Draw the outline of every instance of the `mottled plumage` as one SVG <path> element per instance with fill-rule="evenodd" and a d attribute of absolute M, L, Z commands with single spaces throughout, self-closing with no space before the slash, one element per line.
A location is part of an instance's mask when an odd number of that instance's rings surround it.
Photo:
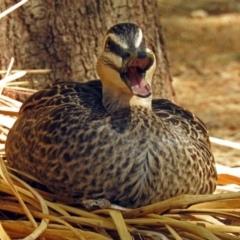
<path fill-rule="evenodd" d="M 52 191 L 61 194 L 87 199 L 105 198 L 114 203 L 130 207 L 139 207 L 185 193 L 194 194 L 203 194 L 212 193 L 216 186 L 216 172 L 207 132 L 205 125 L 190 112 L 164 99 L 151 100 L 151 79 L 155 68 L 154 64 L 155 58 L 145 44 L 138 27 L 132 24 L 121 24 L 113 27 L 107 34 L 103 51 L 98 60 L 97 68 L 101 81 L 97 80 L 86 83 L 64 82 L 54 84 L 32 95 L 22 106 L 17 120 L 9 133 L 6 144 L 7 159 L 10 165 L 18 169 L 23 170 L 35 176 Z M 132 58 L 126 64 L 124 58 L 127 51 Z M 109 46 L 107 41 L 112 41 Z"/>

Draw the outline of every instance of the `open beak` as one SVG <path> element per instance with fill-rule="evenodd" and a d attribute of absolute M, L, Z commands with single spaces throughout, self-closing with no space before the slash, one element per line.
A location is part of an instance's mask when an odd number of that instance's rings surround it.
<path fill-rule="evenodd" d="M 132 92 L 133 94 L 143 98 L 149 97 L 152 93 L 152 91 L 151 86 L 147 82 L 145 78 L 146 72 L 153 64 L 154 62 L 154 57 L 152 53 L 150 53 L 143 51 L 138 51 L 140 52 L 135 52 L 125 59 L 124 58 L 123 64 L 120 75 L 122 79 L 126 84 Z"/>

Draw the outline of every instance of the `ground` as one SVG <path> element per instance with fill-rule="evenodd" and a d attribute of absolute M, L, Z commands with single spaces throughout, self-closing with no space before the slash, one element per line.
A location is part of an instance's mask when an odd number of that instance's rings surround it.
<path fill-rule="evenodd" d="M 240 34 L 240 12 L 234 11 L 228 8 L 215 10 L 209 9 L 209 5 L 200 5 L 206 12 L 197 12 L 194 10 L 199 10 L 198 5 L 194 6 L 186 5 L 177 6 L 181 1 L 172 0 L 168 2 L 168 6 L 160 4 L 161 15 L 160 19 L 163 27 L 165 39 L 168 51 L 173 79 L 173 84 L 176 95 L 176 102 L 180 105 L 192 111 L 205 122 L 210 132 L 210 136 L 240 143 L 240 42 L 239 38 Z M 212 144 L 213 149 L 215 156 L 217 162 L 230 166 L 240 166 L 240 150 L 233 149 Z M 228 1 L 232 3 L 237 1 Z M 240 6 L 239 2 L 236 6 Z M 224 0 L 219 1 L 224 3 Z"/>

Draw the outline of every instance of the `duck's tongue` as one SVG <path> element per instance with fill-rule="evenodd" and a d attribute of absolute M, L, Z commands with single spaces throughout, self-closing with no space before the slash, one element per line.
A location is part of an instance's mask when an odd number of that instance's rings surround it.
<path fill-rule="evenodd" d="M 146 81 L 143 74 L 141 74 L 138 68 L 134 66 L 130 66 L 132 67 L 128 67 L 127 76 L 128 74 L 128 82 L 133 93 L 139 96 L 144 97 L 148 97 L 151 93 L 151 88 L 147 82 Z"/>

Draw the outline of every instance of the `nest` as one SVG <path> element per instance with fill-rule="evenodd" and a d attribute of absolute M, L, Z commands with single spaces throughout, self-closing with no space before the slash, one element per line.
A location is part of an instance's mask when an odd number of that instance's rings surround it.
<path fill-rule="evenodd" d="M 28 82 L 20 81 L 14 81 L 29 73 L 47 73 L 49 70 L 21 71 L 12 71 L 13 59 L 4 77 L 0 82 L 0 176 L 0 239 L 60 239 L 119 239 L 123 240 L 138 239 L 160 239 L 164 240 L 173 239 L 179 240 L 186 239 L 196 240 L 207 239 L 215 240 L 220 239 L 233 240 L 240 239 L 240 197 L 239 186 L 240 182 L 239 173 L 240 169 L 234 169 L 218 165 L 218 188 L 215 194 L 209 195 L 183 195 L 150 205 L 135 209 L 129 209 L 114 205 L 100 208 L 100 203 L 93 203 L 97 205 L 89 210 L 75 200 L 53 194 L 41 188 L 36 188 L 17 176 L 24 174 L 24 179 L 28 178 L 33 182 L 38 182 L 36 178 L 7 167 L 4 148 L 7 134 L 17 117 L 18 111 L 22 103 L 16 100 L 16 95 L 20 92 L 27 96 L 36 91 L 29 87 Z M 228 143 L 211 138 L 211 140 L 219 144 L 224 143 L 231 147 L 240 148 L 238 143 Z M 26 2 L 28 0 L 20 1 L 17 7 Z M 4 16 L 3 12 L 0 17 Z"/>
<path fill-rule="evenodd" d="M 214 240 L 221 239 L 233 240 L 240 239 L 240 192 L 233 192 L 221 193 L 210 195 L 184 195 L 175 197 L 161 202 L 135 209 L 128 209 L 113 205 L 106 208 L 99 208 L 92 210 L 88 210 L 80 205 L 65 197 L 58 196 L 54 194 L 34 188 L 7 170 L 4 160 L 0 159 L 0 192 L 1 196 L 0 205 L 1 220 L 0 223 L 0 239 L 35 239 L 39 238 L 52 239 L 119 239 L 123 240 L 132 239 L 174 239 L 178 240 L 183 239 L 189 239 L 193 240 L 208 239 Z"/>

